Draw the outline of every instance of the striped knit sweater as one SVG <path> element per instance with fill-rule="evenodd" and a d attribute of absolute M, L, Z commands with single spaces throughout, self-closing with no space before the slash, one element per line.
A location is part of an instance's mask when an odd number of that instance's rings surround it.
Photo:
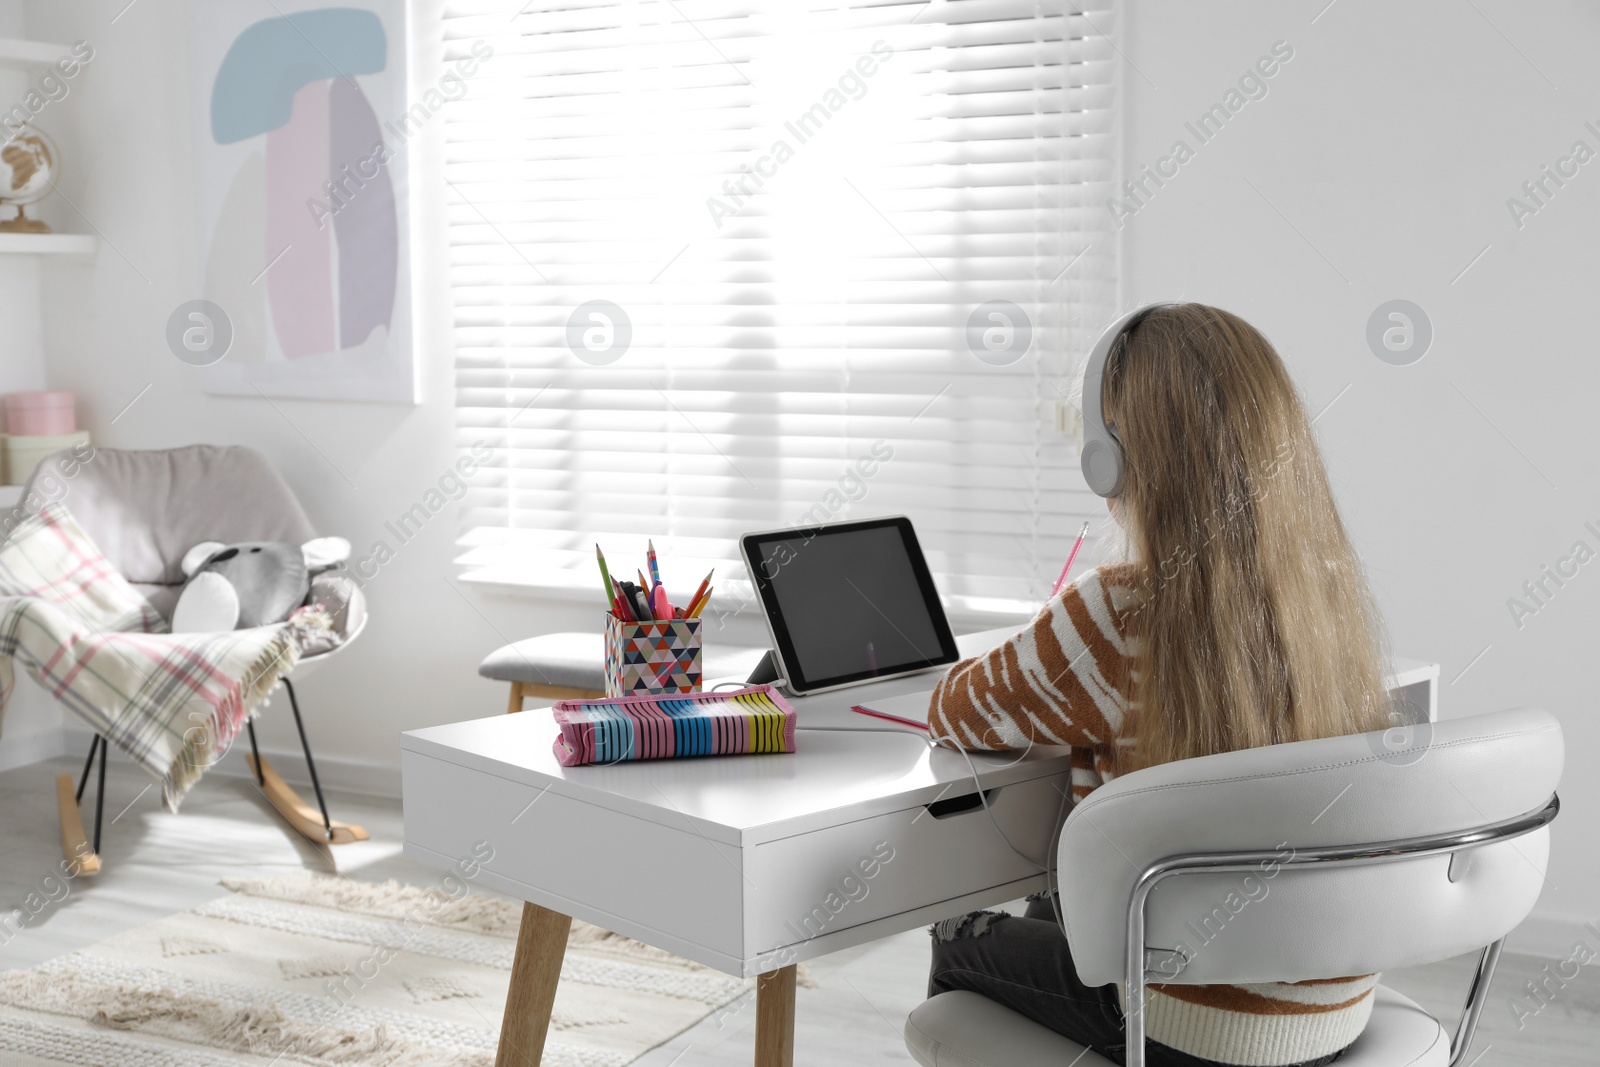
<path fill-rule="evenodd" d="M 1014 749 L 1040 743 L 1073 746 L 1073 796 L 1078 800 L 1114 776 L 1113 747 L 1129 741 L 1120 733 L 1133 682 L 1132 665 L 1139 638 L 1131 626 L 1137 565 L 1119 564 L 1087 572 L 1048 604 L 1024 630 L 988 653 L 956 663 L 935 689 L 930 710 L 932 732 L 974 750 Z M 1318 981 L 1248 985 L 1150 985 L 1147 1006 L 1147 1033 L 1151 1040 L 1193 1056 L 1222 1063 L 1276 1067 L 1319 1059 L 1345 1048 L 1359 1036 L 1370 1017 L 1376 974 Z"/>

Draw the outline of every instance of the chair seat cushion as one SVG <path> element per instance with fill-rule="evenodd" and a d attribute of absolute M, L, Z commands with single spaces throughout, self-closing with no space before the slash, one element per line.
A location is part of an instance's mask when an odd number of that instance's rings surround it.
<path fill-rule="evenodd" d="M 479 674 L 487 678 L 509 682 L 522 682 L 594 691 L 604 690 L 604 636 L 597 633 L 561 632 L 527 639 L 503 646 L 488 655 L 480 664 Z"/>
<path fill-rule="evenodd" d="M 1115 1067 L 1112 1061 L 987 998 L 967 990 L 940 994 L 917 1007 L 908 1019 L 904 1031 L 906 1046 L 914 1059 L 925 1067 L 1060 1067 L 1075 1063 L 1077 1067 Z M 1403 995 L 1381 985 L 1376 988 L 1373 1013 L 1364 1034 L 1337 1060 L 1337 1067 L 1444 1067 L 1449 1061 L 1449 1039 L 1436 1019 Z"/>
<path fill-rule="evenodd" d="M 597 633 L 560 632 L 527 639 L 501 647 L 485 657 L 478 670 L 481 676 L 499 681 L 549 685 L 598 692 L 604 691 L 604 636 Z M 705 652 L 702 676 L 708 680 L 725 677 L 744 678 L 754 669 L 764 650 L 758 649 L 718 646 Z"/>
<path fill-rule="evenodd" d="M 1376 989 L 1373 1013 L 1364 1032 L 1336 1062 L 1337 1067 L 1443 1067 L 1450 1062 L 1450 1037 L 1435 1018 L 1411 1000 L 1380 984 Z"/>
<path fill-rule="evenodd" d="M 968 991 L 953 991 L 934 996 L 913 1010 L 903 1030 L 906 1045 L 913 1058 L 925 1067 L 1067 1067 L 1116 1067 L 1114 1062 L 979 994 Z"/>
<path fill-rule="evenodd" d="M 170 622 L 179 596 L 183 588 L 182 584 L 169 585 L 165 584 L 135 582 L 130 584 L 141 594 L 162 617 Z"/>

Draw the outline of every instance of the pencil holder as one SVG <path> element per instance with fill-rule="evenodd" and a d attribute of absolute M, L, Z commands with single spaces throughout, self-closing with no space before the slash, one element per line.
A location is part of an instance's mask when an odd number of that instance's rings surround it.
<path fill-rule="evenodd" d="M 702 619 L 680 619 L 645 622 L 625 622 L 608 612 L 605 618 L 605 659 L 606 693 L 608 697 L 700 692 L 702 677 Z"/>

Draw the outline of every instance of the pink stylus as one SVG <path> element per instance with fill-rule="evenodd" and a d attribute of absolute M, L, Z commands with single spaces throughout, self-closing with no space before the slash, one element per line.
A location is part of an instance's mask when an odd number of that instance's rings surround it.
<path fill-rule="evenodd" d="M 1051 596 L 1054 597 L 1066 583 L 1073 564 L 1088 531 L 1090 523 L 1085 521 L 1076 540 L 1052 589 Z"/>

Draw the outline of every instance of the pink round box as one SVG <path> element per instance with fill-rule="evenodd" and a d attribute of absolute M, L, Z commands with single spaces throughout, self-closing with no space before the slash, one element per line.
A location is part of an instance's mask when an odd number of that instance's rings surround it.
<path fill-rule="evenodd" d="M 74 407 L 75 393 L 68 391 L 34 391 L 7 394 L 4 398 L 6 432 L 12 435 L 57 435 L 70 434 L 76 431 Z"/>

